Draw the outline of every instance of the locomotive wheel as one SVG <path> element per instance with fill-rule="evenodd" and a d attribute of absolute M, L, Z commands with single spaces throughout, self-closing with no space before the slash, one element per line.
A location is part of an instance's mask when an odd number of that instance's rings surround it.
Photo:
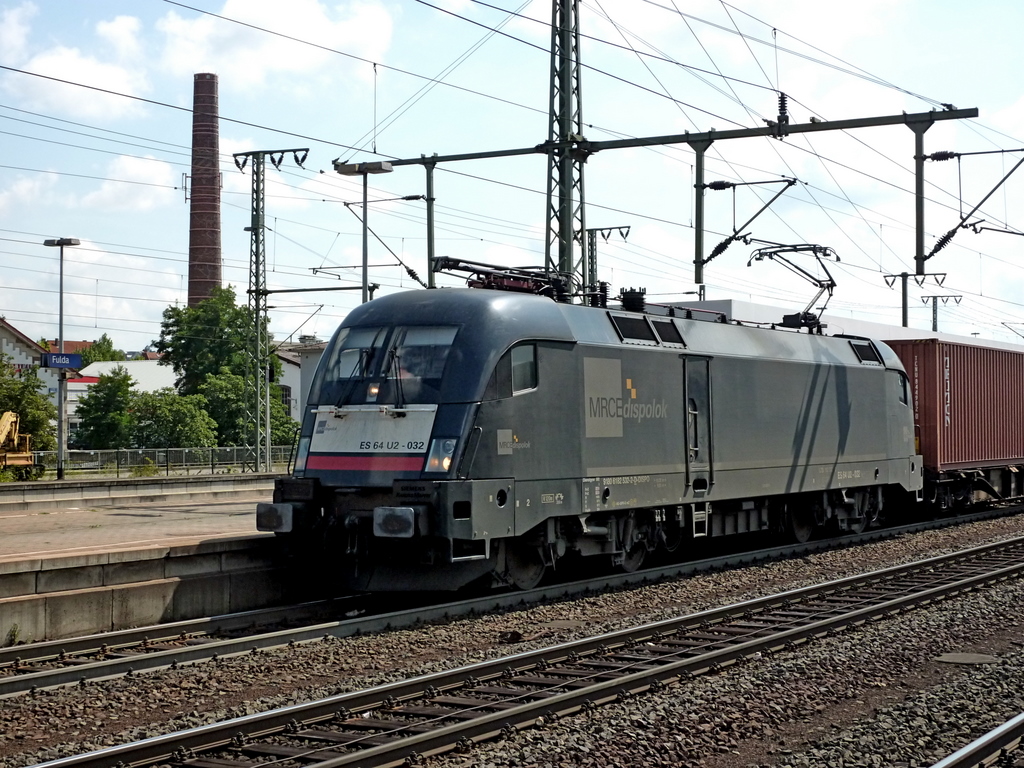
<path fill-rule="evenodd" d="M 676 520 L 672 519 L 662 523 L 659 533 L 660 540 L 665 551 L 669 553 L 674 553 L 682 545 L 684 534 L 682 527 Z"/>
<path fill-rule="evenodd" d="M 859 493 L 857 497 L 856 511 L 861 515 L 850 526 L 850 531 L 859 534 L 864 532 L 869 526 L 873 522 L 877 521 L 879 514 L 879 505 L 877 497 L 871 491 Z"/>
<path fill-rule="evenodd" d="M 513 543 L 508 546 L 506 557 L 506 577 L 517 589 L 528 590 L 537 586 L 545 574 L 546 566 L 543 560 L 541 551 L 535 546 Z"/>
<path fill-rule="evenodd" d="M 621 522 L 620 536 L 625 550 L 620 565 L 623 571 L 630 573 L 634 572 L 642 566 L 648 553 L 646 542 L 650 532 L 646 520 L 641 518 L 636 512 L 631 511 Z"/>
<path fill-rule="evenodd" d="M 813 508 L 809 505 L 791 505 L 788 511 L 788 527 L 790 536 L 798 543 L 805 543 L 810 540 L 815 530 L 815 522 Z"/>
<path fill-rule="evenodd" d="M 628 573 L 632 573 L 638 570 L 643 564 L 646 559 L 648 551 L 643 542 L 635 544 L 630 551 L 624 554 L 620 566 L 623 571 Z"/>
<path fill-rule="evenodd" d="M 868 527 L 870 521 L 867 515 L 863 515 L 858 518 L 854 518 L 849 526 L 849 530 L 851 533 L 858 534 L 863 533 Z"/>

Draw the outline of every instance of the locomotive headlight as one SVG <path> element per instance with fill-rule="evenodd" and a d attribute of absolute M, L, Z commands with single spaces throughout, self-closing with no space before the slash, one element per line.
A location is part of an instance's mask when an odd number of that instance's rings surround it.
<path fill-rule="evenodd" d="M 380 389 L 379 383 L 372 383 L 368 385 L 366 399 L 367 402 L 376 402 Z"/>
<path fill-rule="evenodd" d="M 446 472 L 450 469 L 453 460 L 453 456 L 457 446 L 457 440 L 452 438 L 441 438 L 432 440 L 423 472 Z"/>

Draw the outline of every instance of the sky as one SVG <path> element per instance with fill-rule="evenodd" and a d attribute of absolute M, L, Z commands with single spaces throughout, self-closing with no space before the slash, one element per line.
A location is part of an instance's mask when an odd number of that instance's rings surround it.
<path fill-rule="evenodd" d="M 266 170 L 267 288 L 272 289 L 359 287 L 362 250 L 361 180 L 336 174 L 331 161 L 366 162 L 534 147 L 548 138 L 551 0 L 361 0 L 352 3 L 305 0 L 0 0 L 0 315 L 34 339 L 57 337 L 59 250 L 42 246 L 47 238 L 74 237 L 82 244 L 64 251 L 64 338 L 91 341 L 106 333 L 120 349 L 140 350 L 159 336 L 162 311 L 187 300 L 191 110 L 194 73 L 216 73 L 219 83 L 223 277 L 244 303 L 249 276 L 250 175 L 235 168 L 232 153 L 308 147 L 303 168 L 291 157 Z M 602 140 L 757 127 L 777 116 L 780 91 L 786 94 L 792 124 L 977 107 L 976 119 L 938 121 L 924 134 L 925 152 L 959 153 L 948 162 L 926 162 L 925 251 L 954 228 L 953 240 L 926 263 L 944 282 L 910 283 L 910 326 L 927 330 L 937 300 L 940 331 L 1024 343 L 1024 169 L 1005 177 L 1024 156 L 1024 96 L 1020 89 L 1024 4 L 1010 0 L 860 0 L 856 3 L 833 0 L 580 0 L 583 136 Z M 914 134 L 905 125 L 718 141 L 706 153 L 706 181 L 725 180 L 740 186 L 705 193 L 705 254 L 763 207 L 789 177 L 798 180 L 741 232 L 757 241 L 826 246 L 840 259 L 826 264 L 837 285 L 827 309 L 835 315 L 900 325 L 900 293 L 884 277 L 914 269 Z M 598 274 L 612 289 L 643 288 L 652 303 L 694 300 L 694 152 L 685 144 L 599 151 L 588 159 L 584 171 L 587 227 L 616 229 L 598 248 Z M 544 154 L 439 164 L 434 181 L 437 255 L 508 266 L 543 265 L 547 227 Z M 427 278 L 425 202 L 393 199 L 426 193 L 423 168 L 403 166 L 369 178 L 370 278 L 384 293 L 420 288 L 402 265 Z M 707 298 L 751 301 L 799 312 L 818 289 L 773 260 L 748 261 L 760 242 L 735 243 L 704 267 Z M 276 340 L 329 335 L 360 300 L 359 290 L 271 294 L 271 329 Z M 823 269 L 811 255 L 795 254 L 791 260 L 817 277 Z M 956 226 L 987 195 L 986 203 L 969 220 L 979 231 Z M 439 286 L 463 285 L 462 276 L 441 274 Z"/>

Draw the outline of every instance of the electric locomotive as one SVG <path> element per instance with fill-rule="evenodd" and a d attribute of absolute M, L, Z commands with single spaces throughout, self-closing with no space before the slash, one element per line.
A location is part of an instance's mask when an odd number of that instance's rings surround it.
<path fill-rule="evenodd" d="M 473 288 L 399 292 L 362 305 L 348 315 L 327 346 L 314 378 L 303 419 L 294 473 L 276 482 L 273 503 L 258 505 L 257 528 L 317 544 L 348 587 L 364 590 L 453 590 L 482 579 L 528 589 L 568 554 L 604 558 L 610 565 L 633 571 L 653 550 L 695 546 L 710 537 L 773 530 L 806 541 L 817 529 L 860 530 L 881 517 L 893 499 L 917 496 L 923 486 L 907 377 L 897 356 L 880 341 L 747 326 L 682 308 L 650 307 L 637 311 L 561 303 L 540 295 Z"/>

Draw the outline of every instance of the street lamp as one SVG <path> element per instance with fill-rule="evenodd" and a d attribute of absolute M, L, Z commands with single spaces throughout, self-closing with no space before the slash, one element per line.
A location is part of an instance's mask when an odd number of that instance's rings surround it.
<path fill-rule="evenodd" d="M 66 369 L 60 368 L 58 374 L 58 418 L 57 479 L 61 481 L 64 477 L 64 472 L 66 453 L 66 425 L 65 421 L 66 401 Z M 59 315 L 58 338 L 58 352 L 63 354 L 64 350 L 63 331 L 63 282 L 64 246 L 80 246 L 80 240 L 76 238 L 60 238 L 44 240 L 44 247 L 59 247 Z"/>
<path fill-rule="evenodd" d="M 362 303 L 366 303 L 368 299 L 368 226 L 367 206 L 368 202 L 368 175 L 373 174 L 390 173 L 393 169 L 391 163 L 382 161 L 366 163 L 341 163 L 335 160 L 334 167 L 339 174 L 349 176 L 362 176 L 363 182 L 362 253 Z"/>

